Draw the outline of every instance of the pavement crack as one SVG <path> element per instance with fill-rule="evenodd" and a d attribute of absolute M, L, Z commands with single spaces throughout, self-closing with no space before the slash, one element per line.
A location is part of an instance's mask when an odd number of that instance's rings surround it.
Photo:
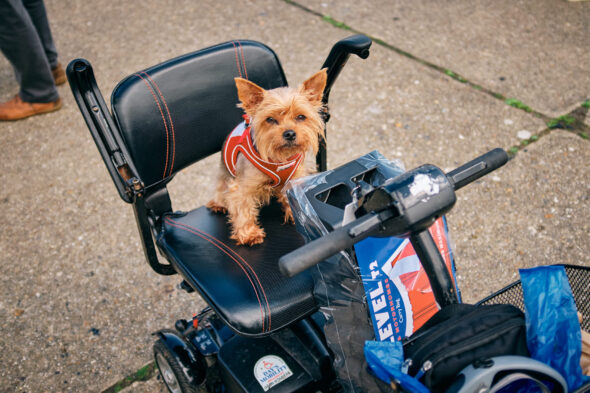
<path fill-rule="evenodd" d="M 519 100 L 515 98 L 509 98 L 500 93 L 494 91 L 471 81 L 467 78 L 448 68 L 441 66 L 419 57 L 379 38 L 366 33 L 335 19 L 330 16 L 311 9 L 293 0 L 282 0 L 286 3 L 300 9 L 321 19 L 337 28 L 349 31 L 358 34 L 362 34 L 368 37 L 375 43 L 390 50 L 395 52 L 400 55 L 417 62 L 427 67 L 444 74 L 452 79 L 468 86 L 478 91 L 482 92 L 511 106 L 531 114 L 545 121 L 549 120 L 550 117 L 524 104 Z"/>
<path fill-rule="evenodd" d="M 155 376 L 157 372 L 157 368 L 154 361 L 152 361 L 139 369 L 133 373 L 123 378 L 101 392 L 102 393 L 117 393 L 136 382 L 141 381 L 146 381 L 150 379 Z"/>
<path fill-rule="evenodd" d="M 400 55 L 417 62 L 429 68 L 442 73 L 451 78 L 476 90 L 486 94 L 512 107 L 528 113 L 542 120 L 546 123 L 547 127 L 529 138 L 509 148 L 508 152 L 513 155 L 548 134 L 554 129 L 564 129 L 574 133 L 584 139 L 588 139 L 590 134 L 590 127 L 583 122 L 590 107 L 590 99 L 587 99 L 581 104 L 568 114 L 553 118 L 532 108 L 516 98 L 507 97 L 502 94 L 475 83 L 463 76 L 449 69 L 428 61 L 389 43 L 379 38 L 358 30 L 351 26 L 330 16 L 314 10 L 293 0 L 283 0 L 285 3 L 298 8 L 305 12 L 318 17 L 337 28 L 345 30 L 357 34 L 362 34 L 368 37 L 376 44 L 395 52 Z"/>
<path fill-rule="evenodd" d="M 589 139 L 590 133 L 590 126 L 584 123 L 584 121 L 590 108 L 590 100 L 585 100 L 584 102 L 568 113 L 554 118 L 549 118 L 546 122 L 546 127 L 538 133 L 525 140 L 520 141 L 520 143 L 509 148 L 508 152 L 513 155 L 524 149 L 544 136 L 557 129 L 564 130 L 575 134 L 584 139 Z"/>

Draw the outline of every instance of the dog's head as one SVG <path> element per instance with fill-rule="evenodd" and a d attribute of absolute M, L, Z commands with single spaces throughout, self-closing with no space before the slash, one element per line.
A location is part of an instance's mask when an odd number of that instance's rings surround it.
<path fill-rule="evenodd" d="M 305 153 L 311 150 L 314 154 L 317 153 L 319 137 L 324 134 L 324 125 L 320 113 L 322 106 L 322 97 L 327 78 L 327 73 L 324 68 L 305 81 L 297 88 L 284 87 L 270 90 L 266 90 L 247 80 L 240 78 L 235 78 L 240 105 L 251 118 L 251 124 L 254 131 L 254 142 L 259 153 L 264 160 L 281 162 L 298 153 Z"/>

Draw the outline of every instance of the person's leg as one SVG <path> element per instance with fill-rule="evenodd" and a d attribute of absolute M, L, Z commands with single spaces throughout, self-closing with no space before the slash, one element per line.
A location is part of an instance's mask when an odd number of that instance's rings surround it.
<path fill-rule="evenodd" d="M 58 61 L 58 54 L 53 39 L 45 6 L 43 0 L 22 0 L 25 7 L 30 16 L 39 36 L 48 61 L 50 65 L 51 71 L 56 85 L 64 84 L 67 80 L 65 72 L 62 65 Z"/>
<path fill-rule="evenodd" d="M 22 101 L 33 103 L 47 103 L 57 101 L 59 97 L 52 74 L 50 65 L 40 38 L 28 12 L 25 8 L 21 0 L 1 0 L 0 5 L 0 48 L 12 65 L 21 88 L 19 94 Z"/>
<path fill-rule="evenodd" d="M 51 69 L 55 69 L 58 64 L 58 54 L 53 39 L 45 6 L 43 0 L 22 0 L 23 3 L 36 29 L 44 50 Z"/>

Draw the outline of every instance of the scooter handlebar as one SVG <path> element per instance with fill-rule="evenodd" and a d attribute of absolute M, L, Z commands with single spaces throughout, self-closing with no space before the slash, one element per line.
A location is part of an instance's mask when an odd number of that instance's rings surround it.
<path fill-rule="evenodd" d="M 383 223 L 394 216 L 394 211 L 383 206 L 384 210 L 377 213 L 368 214 L 353 221 L 346 225 L 336 229 L 322 237 L 318 238 L 291 252 L 282 256 L 279 260 L 279 270 L 286 276 L 291 277 L 319 263 L 325 259 L 341 251 L 351 247 L 361 240 L 378 232 Z M 508 155 L 502 148 L 496 148 L 448 173 L 446 175 L 454 190 L 458 189 L 474 181 L 505 164 L 508 160 Z"/>
<path fill-rule="evenodd" d="M 279 260 L 279 269 L 282 274 L 287 276 L 292 277 L 315 265 L 333 255 L 352 246 L 359 241 L 367 237 L 379 228 L 382 220 L 377 214 L 360 218 L 352 222 L 308 243 L 301 247 L 296 249 L 289 253 L 282 256 Z"/>

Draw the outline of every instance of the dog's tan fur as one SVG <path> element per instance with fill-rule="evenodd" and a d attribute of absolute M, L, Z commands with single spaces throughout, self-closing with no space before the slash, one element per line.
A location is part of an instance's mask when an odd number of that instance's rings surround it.
<path fill-rule="evenodd" d="M 319 138 L 324 134 L 324 124 L 320 115 L 322 107 L 322 96 L 326 84 L 327 74 L 325 69 L 316 73 L 296 88 L 284 87 L 270 90 L 266 90 L 247 80 L 240 78 L 235 78 L 240 106 L 250 116 L 254 143 L 262 159 L 266 161 L 282 162 L 298 153 L 317 153 Z M 258 223 L 259 209 L 270 202 L 271 197 L 275 196 L 282 206 L 285 223 L 293 221 L 293 216 L 286 196 L 281 187 L 273 188 L 269 177 L 257 169 L 241 154 L 236 162 L 236 177 L 231 176 L 223 164 L 213 199 L 206 206 L 215 212 L 227 212 L 232 229 L 231 238 L 241 245 L 254 245 L 264 242 L 265 233 Z M 316 168 L 306 168 L 304 159 L 293 175 L 292 179 L 314 172 Z M 286 130 L 295 130 L 296 138 L 291 143 L 282 136 Z"/>

